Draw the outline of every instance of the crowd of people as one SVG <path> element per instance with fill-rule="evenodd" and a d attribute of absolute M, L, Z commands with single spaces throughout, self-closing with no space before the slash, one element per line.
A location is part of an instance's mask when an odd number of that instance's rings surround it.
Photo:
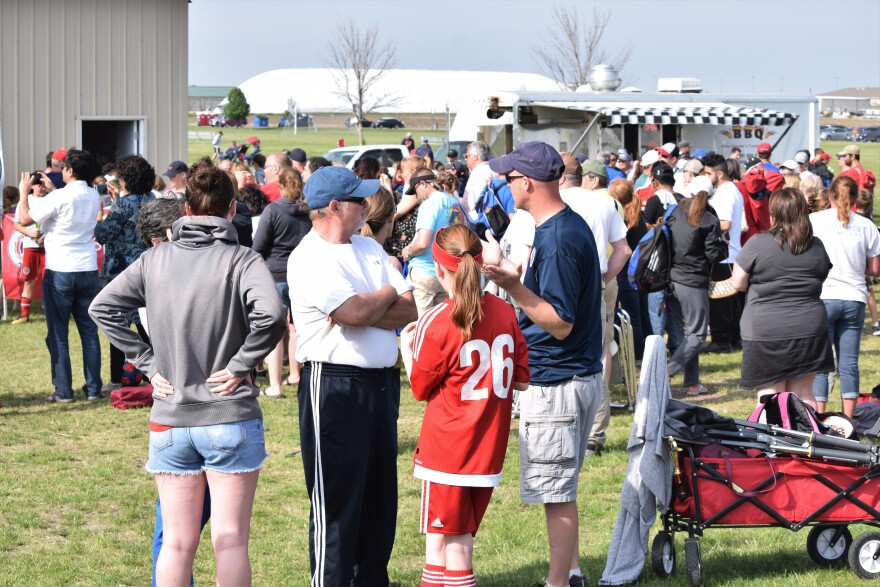
<path fill-rule="evenodd" d="M 544 587 L 585 586 L 579 559 L 578 474 L 585 459 L 603 452 L 610 419 L 610 390 L 617 306 L 630 314 L 637 362 L 650 334 L 666 336 L 670 382 L 681 372 L 686 396 L 708 393 L 700 378 L 700 353 L 743 351 L 741 386 L 762 396 L 787 390 L 824 412 L 832 383 L 839 379 L 843 413 L 852 416 L 859 390 L 858 349 L 867 306 L 880 335 L 870 278 L 880 275 L 880 235 L 871 220 L 874 175 L 861 167 L 855 144 L 837 154 L 841 172 L 834 177 L 820 148 L 776 163 L 770 145 L 762 142 L 754 157 L 693 150 L 687 142 L 665 144 L 634 157 L 625 148 L 589 159 L 533 140 L 495 159 L 482 141 L 434 162 L 434 152 L 406 136 L 412 154 L 389 169 L 367 156 L 351 171 L 297 148 L 277 153 L 221 151 L 218 132 L 212 158 L 171 162 L 160 175 L 142 156 L 125 156 L 97 171 L 90 153 L 75 149 L 50 152 L 44 171 L 21 173 L 14 226 L 25 236 L 20 324 L 28 321 L 35 283 L 41 279 L 53 391 L 45 400 L 63 404 L 75 401 L 67 335 L 71 315 L 82 340 L 86 398 L 92 402 L 121 387 L 126 360 L 146 375 L 153 387 L 147 471 L 155 476 L 159 493 L 154 551 L 154 585 L 189 582 L 200 535 L 209 515 L 218 576 L 235 585 L 251 584 L 247 549 L 251 512 L 261 466 L 266 456 L 260 396 L 283 399 L 285 388 L 296 387 L 306 488 L 310 497 L 309 550 L 313 585 L 391 585 L 387 570 L 397 523 L 397 426 L 402 368 L 407 372 L 415 399 L 427 402 L 412 473 L 423 482 L 420 530 L 427 535 L 422 587 L 474 587 L 473 540 L 502 472 L 512 416 L 519 416 L 520 500 L 545 507 L 550 566 Z M 652 228 L 668 228 L 671 247 L 670 286 L 658 292 L 639 291 L 626 263 Z M 110 381 L 103 383 L 98 327 L 110 339 Z M 265 367 L 268 387 L 256 387 L 256 373 Z M 100 269 L 95 241 L 105 246 Z"/>

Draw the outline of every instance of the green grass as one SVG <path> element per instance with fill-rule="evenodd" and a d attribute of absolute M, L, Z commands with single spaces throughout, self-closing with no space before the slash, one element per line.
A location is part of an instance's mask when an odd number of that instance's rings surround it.
<path fill-rule="evenodd" d="M 148 410 L 116 411 L 105 402 L 50 406 L 41 401 L 51 390 L 44 320 L 38 304 L 34 319 L 22 327 L 0 322 L 0 430 L 0 586 L 140 586 L 149 584 L 151 540 L 156 492 L 152 478 L 142 470 L 147 456 Z M 300 586 L 308 584 L 308 504 L 298 446 L 297 406 L 292 388 L 286 400 L 263 400 L 270 457 L 265 464 L 257 491 L 250 548 L 256 586 Z M 855 575 L 847 568 L 819 569 L 805 553 L 806 532 L 793 533 L 782 529 L 710 529 L 700 541 L 706 584 L 742 586 L 795 585 L 823 587 L 856 583 Z M 518 503 L 518 442 L 512 436 L 503 477 L 476 540 L 475 564 L 481 587 L 528 586 L 546 575 L 547 547 L 542 508 Z M 604 567 L 627 459 L 625 448 L 632 420 L 626 411 L 613 414 L 606 454 L 587 460 L 580 477 L 580 532 L 582 567 L 595 580 Z M 398 461 L 400 498 L 397 537 L 391 563 L 391 577 L 409 587 L 416 587 L 423 560 L 423 536 L 417 532 L 420 484 L 411 476 L 412 454 L 423 411 L 403 384 L 399 428 L 401 452 Z M 712 392 L 698 402 L 729 416 L 746 417 L 753 407 L 753 396 L 739 389 L 740 353 L 702 358 L 702 373 Z M 346 131 L 306 133 L 299 142 L 275 129 L 259 129 L 267 152 L 295 144 L 319 153 Z M 880 382 L 880 340 L 865 333 L 861 357 L 863 391 Z M 196 584 L 214 583 L 213 555 L 209 540 L 204 539 L 195 562 Z M 649 568 L 644 571 L 642 585 L 686 585 L 682 536 L 677 537 L 679 564 L 673 581 L 656 580 Z M 71 333 L 75 388 L 83 384 L 78 337 Z M 880 169 L 880 145 L 863 147 L 865 167 Z M 400 131 L 366 131 L 369 142 L 399 141 Z M 106 341 L 102 339 L 105 353 L 103 367 L 105 380 L 109 373 Z M 230 129 L 245 139 L 254 129 Z M 201 154 L 193 147 L 191 160 Z M 866 527 L 853 526 L 856 535 Z"/>
<path fill-rule="evenodd" d="M 148 410 L 117 411 L 105 402 L 94 404 L 80 400 L 70 405 L 46 405 L 41 400 L 49 391 L 48 354 L 44 346 L 45 322 L 39 312 L 27 326 L 0 325 L 0 398 L 6 407 L 0 410 L 0 553 L 2 586 L 107 585 L 146 585 L 149 579 L 151 538 L 156 491 L 151 477 L 143 471 L 147 450 Z M 306 585 L 308 573 L 308 505 L 299 453 L 295 394 L 291 388 L 285 400 L 263 400 L 270 459 L 265 463 L 257 493 L 250 549 L 256 585 Z M 847 568 L 818 569 L 805 552 L 806 532 L 794 533 L 780 529 L 718 529 L 707 531 L 701 543 L 707 585 L 837 585 L 854 583 L 854 576 Z M 515 435 L 511 439 L 502 485 L 497 489 L 476 541 L 475 564 L 482 587 L 529 585 L 546 574 L 547 549 L 542 508 L 518 503 L 518 445 Z M 582 565 L 592 578 L 598 578 L 604 566 L 626 465 L 625 448 L 632 420 L 626 411 L 613 414 L 607 453 L 587 460 L 581 474 L 579 506 Z M 412 454 L 424 407 L 413 400 L 404 383 L 399 426 L 401 453 L 398 459 L 400 499 L 397 539 L 391 562 L 391 577 L 409 586 L 417 585 L 423 558 L 423 537 L 417 531 L 420 485 L 411 475 Z M 712 391 L 699 402 L 726 415 L 745 417 L 752 410 L 753 396 L 738 389 L 741 354 L 708 356 L 701 361 L 705 380 Z M 862 378 L 866 390 L 878 380 L 880 340 L 868 335 L 863 339 Z M 196 583 L 203 586 L 214 582 L 211 543 L 204 539 L 195 563 Z M 685 585 L 682 536 L 678 537 L 679 570 L 671 583 L 656 579 L 649 569 L 644 572 L 642 585 Z M 74 366 L 81 364 L 77 339 L 72 336 Z M 81 372 L 75 368 L 74 387 L 83 384 Z"/>

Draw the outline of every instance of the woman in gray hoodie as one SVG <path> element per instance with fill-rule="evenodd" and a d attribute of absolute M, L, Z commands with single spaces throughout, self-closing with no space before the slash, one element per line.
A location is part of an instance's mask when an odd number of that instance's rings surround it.
<path fill-rule="evenodd" d="M 164 541 L 156 567 L 156 584 L 188 584 L 199 539 L 202 507 L 206 483 L 212 494 L 212 538 L 217 564 L 217 576 L 234 585 L 250 585 L 251 573 L 247 549 L 252 506 L 260 467 L 266 456 L 262 415 L 250 371 L 276 346 L 285 329 L 284 313 L 270 273 L 260 254 L 238 244 L 231 218 L 236 213 L 232 180 L 206 158 L 193 165 L 187 175 L 185 215 L 172 226 L 172 241 L 150 249 L 115 279 L 95 299 L 88 313 L 126 357 L 149 376 L 154 388 L 147 470 L 155 476 L 162 505 Z M 129 312 L 146 306 L 152 345 L 144 344 L 125 320 Z"/>

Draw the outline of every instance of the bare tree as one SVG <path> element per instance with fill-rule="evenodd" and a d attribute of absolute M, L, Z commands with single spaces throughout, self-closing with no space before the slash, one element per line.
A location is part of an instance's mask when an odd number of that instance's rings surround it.
<path fill-rule="evenodd" d="M 362 28 L 352 20 L 348 20 L 340 26 L 328 45 L 328 63 L 331 69 L 336 87 L 336 94 L 349 103 L 353 114 L 357 119 L 358 137 L 359 145 L 363 145 L 363 133 L 362 122 L 366 114 L 375 109 L 392 106 L 399 102 L 399 97 L 389 92 L 380 91 L 376 86 L 377 82 L 394 66 L 396 47 L 393 42 L 382 43 L 377 24 Z"/>
<path fill-rule="evenodd" d="M 620 72 L 632 54 L 632 46 L 627 42 L 613 59 L 601 44 L 610 18 L 610 12 L 601 12 L 594 7 L 591 21 L 580 14 L 576 6 L 555 5 L 553 9 L 552 20 L 548 27 L 548 34 L 543 44 L 534 47 L 537 54 L 536 60 L 545 73 L 561 85 L 573 91 L 579 86 L 587 83 L 589 71 L 594 65 L 605 64 L 611 65 Z"/>

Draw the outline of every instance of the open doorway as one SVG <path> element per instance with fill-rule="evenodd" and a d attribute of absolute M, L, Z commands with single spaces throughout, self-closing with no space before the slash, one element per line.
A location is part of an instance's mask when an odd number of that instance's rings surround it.
<path fill-rule="evenodd" d="M 109 162 L 114 162 L 121 156 L 133 154 L 143 155 L 143 119 L 82 119 L 80 123 L 81 143 L 83 149 L 92 153 L 99 168 Z"/>

